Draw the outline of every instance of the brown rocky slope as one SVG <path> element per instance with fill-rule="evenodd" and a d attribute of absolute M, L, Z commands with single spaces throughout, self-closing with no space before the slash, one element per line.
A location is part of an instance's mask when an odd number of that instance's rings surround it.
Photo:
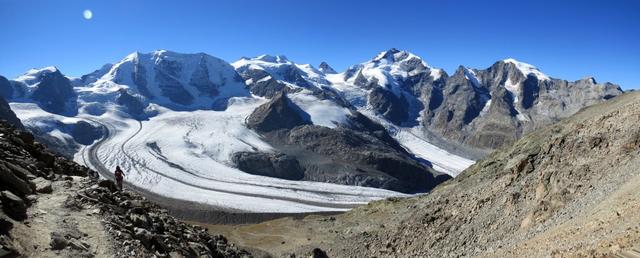
<path fill-rule="evenodd" d="M 551 126 L 531 133 L 512 145 L 498 150 L 465 171 L 461 176 L 443 183 L 428 194 L 412 198 L 378 201 L 334 217 L 309 217 L 303 220 L 284 219 L 262 223 L 269 226 L 254 225 L 226 230 L 229 237 L 272 251 L 276 256 L 292 253 L 301 253 L 312 247 L 320 247 L 333 257 L 453 257 L 483 256 L 502 257 L 603 257 L 640 244 L 640 187 L 640 94 L 632 92 L 584 109 L 573 116 Z M 268 235 L 282 240 L 283 245 L 275 247 L 251 236 Z"/>

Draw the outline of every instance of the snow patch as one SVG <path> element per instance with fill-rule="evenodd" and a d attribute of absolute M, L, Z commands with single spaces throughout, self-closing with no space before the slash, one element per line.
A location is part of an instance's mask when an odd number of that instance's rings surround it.
<path fill-rule="evenodd" d="M 550 80 L 550 77 L 540 71 L 539 70 L 539 69 L 532 65 L 518 61 L 512 58 L 507 59 L 503 60 L 505 63 L 509 63 L 514 64 L 517 68 L 525 77 L 531 74 L 533 75 L 540 80 Z"/>

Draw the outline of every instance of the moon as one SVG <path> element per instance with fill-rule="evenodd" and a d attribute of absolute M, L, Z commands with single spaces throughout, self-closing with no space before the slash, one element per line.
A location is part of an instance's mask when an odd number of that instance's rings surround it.
<path fill-rule="evenodd" d="M 87 9 L 88 10 L 84 10 L 83 15 L 83 17 L 87 20 L 93 19 L 92 18 L 93 14 L 92 11 Z"/>

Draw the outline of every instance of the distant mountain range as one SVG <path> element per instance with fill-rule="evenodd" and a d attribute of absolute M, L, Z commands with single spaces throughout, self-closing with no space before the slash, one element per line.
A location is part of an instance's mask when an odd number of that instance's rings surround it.
<path fill-rule="evenodd" d="M 511 59 L 502 60 L 485 69 L 474 69 L 461 66 L 451 75 L 429 65 L 421 58 L 406 51 L 390 49 L 365 62 L 354 65 L 339 73 L 324 62 L 317 67 L 296 63 L 283 56 L 264 55 L 252 58 L 243 58 L 231 64 L 205 53 L 185 54 L 162 50 L 145 54 L 136 52 L 113 64 L 107 64 L 93 72 L 78 78 L 67 77 L 55 67 L 31 70 L 11 81 L 0 76 L 0 94 L 7 100 L 26 127 L 64 147 L 66 154 L 81 162 L 82 150 L 105 135 L 101 128 L 106 128 L 112 138 L 130 131 L 131 124 L 116 120 L 139 121 L 141 129 L 130 139 L 132 144 L 140 140 L 140 149 L 150 153 L 151 161 L 141 156 L 138 162 L 187 171 L 200 175 L 210 174 L 205 167 L 194 167 L 192 158 L 231 172 L 255 174 L 258 181 L 264 176 L 289 180 L 316 181 L 381 188 L 404 192 L 427 191 L 449 176 L 454 176 L 490 151 L 514 142 L 525 134 L 574 114 L 582 108 L 624 93 L 618 85 L 598 82 L 592 77 L 572 82 L 549 77 L 534 66 Z M 190 129 L 183 134 L 178 130 L 172 135 L 161 135 L 159 127 L 152 127 L 161 120 L 169 127 L 188 124 Z M 122 159 L 127 155 L 115 150 L 101 154 L 104 159 Z M 179 142 L 168 142 L 168 137 L 180 138 Z M 224 117 L 206 124 L 212 116 Z"/>

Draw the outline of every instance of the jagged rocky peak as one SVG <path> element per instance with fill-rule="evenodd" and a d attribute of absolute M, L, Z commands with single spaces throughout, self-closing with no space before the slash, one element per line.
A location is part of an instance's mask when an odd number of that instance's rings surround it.
<path fill-rule="evenodd" d="M 254 129 L 260 132 L 268 132 L 281 129 L 290 129 L 300 125 L 309 124 L 308 114 L 305 113 L 289 99 L 284 91 L 282 91 L 274 96 L 269 102 L 262 105 L 255 109 L 247 119 L 247 127 Z"/>
<path fill-rule="evenodd" d="M 337 74 L 337 72 L 327 63 L 323 61 L 324 62 L 321 62 L 319 66 L 319 70 L 325 74 Z"/>

